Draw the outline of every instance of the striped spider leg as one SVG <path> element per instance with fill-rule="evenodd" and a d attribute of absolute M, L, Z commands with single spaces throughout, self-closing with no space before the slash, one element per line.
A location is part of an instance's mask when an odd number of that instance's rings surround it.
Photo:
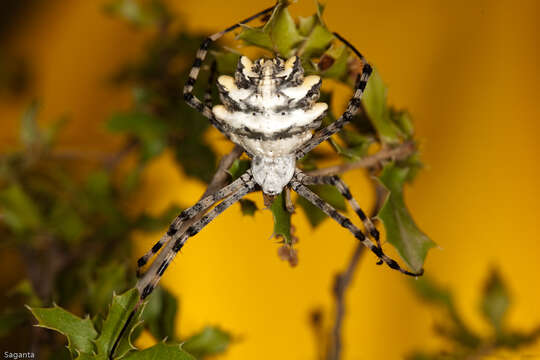
<path fill-rule="evenodd" d="M 140 278 L 136 285 L 140 294 L 138 301 L 119 333 L 109 353 L 109 359 L 112 360 L 116 349 L 122 337 L 144 300 L 151 294 L 171 262 L 184 245 L 188 238 L 194 236 L 220 214 L 247 194 L 256 190 L 257 186 L 252 177 L 251 170 L 248 170 L 236 180 L 213 194 L 206 197 L 191 207 L 185 210 L 172 222 L 166 235 L 159 240 L 148 253 L 139 259 L 138 266 L 143 266 L 143 262 L 145 263 L 162 248 L 158 255 L 149 268 Z M 209 208 L 219 202 L 215 207 L 206 213 Z"/>
<path fill-rule="evenodd" d="M 342 226 L 351 232 L 361 243 L 372 251 L 377 257 L 391 268 L 409 276 L 420 276 L 424 273 L 422 268 L 417 274 L 401 268 L 396 261 L 384 254 L 379 244 L 375 245 L 363 232 L 350 221 L 350 219 L 341 214 L 332 206 L 318 196 L 305 185 L 320 183 L 318 177 L 311 177 L 297 169 L 291 183 L 291 188 L 301 196 L 317 207 Z M 333 183 L 340 192 L 345 189 L 344 197 L 348 197 L 353 201 L 349 201 L 351 204 L 356 203 L 346 188 L 340 187 L 342 182 L 329 179 L 329 183 Z M 371 222 L 364 214 L 365 219 L 364 224 L 373 237 L 378 240 L 378 233 Z M 356 212 L 361 218 L 360 213 Z M 376 232 L 377 236 L 372 235 Z"/>
<path fill-rule="evenodd" d="M 368 234 L 375 240 L 377 247 L 381 248 L 379 231 L 378 231 L 369 217 L 367 217 L 357 202 L 353 197 L 348 187 L 339 176 L 335 175 L 331 176 L 312 176 L 302 173 L 302 183 L 304 185 L 319 185 L 324 184 L 334 186 L 347 201 L 363 223 Z"/>
<path fill-rule="evenodd" d="M 315 133 L 313 138 L 296 151 L 296 158 L 299 159 L 303 157 L 315 147 L 330 138 L 334 134 L 340 131 L 346 123 L 350 122 L 353 117 L 359 110 L 361 102 L 361 98 L 365 89 L 370 76 L 372 72 L 372 68 L 370 65 L 360 52 L 351 44 L 337 33 L 333 34 L 354 52 L 363 63 L 362 73 L 357 76 L 352 96 L 345 111 L 336 121 Z"/>
<path fill-rule="evenodd" d="M 183 94 L 185 102 L 198 111 L 204 116 L 209 119 L 212 125 L 225 135 L 230 138 L 230 133 L 229 126 L 215 117 L 212 111 L 211 104 L 211 95 L 206 95 L 204 102 L 200 100 L 193 94 L 194 86 L 199 75 L 202 64 L 206 58 L 210 45 L 226 34 L 238 28 L 242 25 L 247 23 L 269 13 L 274 10 L 275 6 L 262 10 L 262 11 L 231 26 L 224 30 L 209 36 L 204 40 L 196 54 L 196 57 L 183 90 Z"/>

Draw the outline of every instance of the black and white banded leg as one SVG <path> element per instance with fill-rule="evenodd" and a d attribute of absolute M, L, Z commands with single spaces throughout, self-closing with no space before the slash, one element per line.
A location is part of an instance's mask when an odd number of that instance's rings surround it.
<path fill-rule="evenodd" d="M 240 26 L 269 13 L 274 10 L 275 6 L 273 6 L 262 11 L 233 25 L 226 29 L 210 36 L 204 40 L 196 54 L 196 57 L 183 90 L 184 99 L 188 105 L 192 107 L 201 113 L 210 120 L 211 124 L 227 136 L 229 136 L 226 125 L 218 121 L 213 114 L 210 106 L 206 103 L 198 99 L 193 93 L 194 86 L 197 80 L 202 64 L 206 58 L 208 52 L 209 46 L 227 33 L 240 27 Z"/>
<path fill-rule="evenodd" d="M 142 277 L 141 270 L 155 254 L 157 254 L 162 247 L 179 231 L 184 223 L 190 220 L 199 214 L 206 212 L 212 205 L 237 191 L 251 180 L 251 170 L 249 170 L 230 184 L 222 188 L 216 192 L 202 199 L 197 203 L 181 212 L 173 221 L 169 227 L 168 231 L 152 247 L 148 252 L 138 259 L 136 273 L 138 278 Z"/>
<path fill-rule="evenodd" d="M 336 121 L 314 134 L 313 138 L 301 147 L 296 153 L 296 158 L 299 159 L 303 157 L 315 147 L 329 138 L 334 134 L 341 130 L 346 123 L 350 122 L 353 117 L 359 110 L 361 103 L 361 98 L 365 90 L 367 83 L 372 72 L 372 68 L 363 56 L 353 45 L 336 33 L 333 34 L 354 52 L 363 63 L 362 73 L 357 76 L 352 96 L 345 111 Z"/>
<path fill-rule="evenodd" d="M 218 204 L 205 215 L 183 230 L 181 225 L 187 220 L 187 216 L 192 218 L 201 213 L 195 211 L 193 206 L 182 213 L 190 215 L 185 215 L 185 219 L 179 219 L 180 216 L 174 220 L 169 229 L 170 237 L 167 244 L 159 254 L 148 270 L 137 283 L 140 296 L 138 301 L 118 335 L 109 353 L 109 359 L 112 360 L 116 349 L 121 339 L 144 300 L 151 294 L 171 262 L 184 245 L 188 238 L 194 236 L 220 214 L 247 194 L 255 190 L 257 186 L 253 180 L 249 170 L 234 182 L 220 190 L 216 194 L 220 193 L 221 198 L 226 197 L 222 194 L 227 194 L 231 195 Z M 195 205 L 199 204 L 206 199 L 214 197 L 216 195 L 210 195 Z"/>
<path fill-rule="evenodd" d="M 347 185 L 337 175 L 331 176 L 310 176 L 300 172 L 298 176 L 303 185 L 314 185 L 325 184 L 334 186 L 347 201 L 363 223 L 367 232 L 375 241 L 378 247 L 380 248 L 380 235 L 370 218 L 366 215 L 352 195 Z"/>
<path fill-rule="evenodd" d="M 406 275 L 413 276 L 419 276 L 423 274 L 423 269 L 416 273 L 411 272 L 402 268 L 396 261 L 385 255 L 381 248 L 376 245 L 368 238 L 364 234 L 360 229 L 353 224 L 348 218 L 341 214 L 332 206 L 326 202 L 313 192 L 305 185 L 301 183 L 302 173 L 297 171 L 291 182 L 291 186 L 293 190 L 317 207 L 337 222 L 343 227 L 347 229 L 364 245 L 368 248 L 381 260 L 391 268 L 396 270 Z"/>

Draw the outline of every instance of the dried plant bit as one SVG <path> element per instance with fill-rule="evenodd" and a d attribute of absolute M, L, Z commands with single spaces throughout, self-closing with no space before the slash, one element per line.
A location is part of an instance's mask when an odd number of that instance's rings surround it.
<path fill-rule="evenodd" d="M 290 266 L 294 267 L 298 265 L 298 256 L 297 251 L 293 247 L 286 244 L 285 244 L 279 248 L 278 249 L 278 255 L 281 260 L 288 261 Z"/>
<path fill-rule="evenodd" d="M 320 59 L 317 65 L 319 70 L 320 71 L 324 71 L 331 67 L 334 64 L 335 60 L 335 59 L 327 54 L 323 54 Z"/>

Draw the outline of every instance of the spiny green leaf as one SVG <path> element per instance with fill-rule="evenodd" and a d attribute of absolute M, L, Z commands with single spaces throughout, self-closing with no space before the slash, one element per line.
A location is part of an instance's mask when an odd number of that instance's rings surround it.
<path fill-rule="evenodd" d="M 377 70 L 375 68 L 369 80 L 364 94 L 362 100 L 365 109 L 369 118 L 376 130 L 380 138 L 383 143 L 396 143 L 400 141 L 400 132 L 397 126 L 392 121 L 387 103 L 387 88 Z"/>
<path fill-rule="evenodd" d="M 291 56 L 293 52 L 293 47 L 303 40 L 290 14 L 286 8 L 286 2 L 280 1 L 276 7 L 267 23 L 262 28 L 253 28 L 243 24 L 242 31 L 236 38 L 242 40 L 246 43 L 273 51 L 286 58 Z"/>
<path fill-rule="evenodd" d="M 88 298 L 87 303 L 93 314 L 97 314 L 100 313 L 105 315 L 104 309 L 110 304 L 114 291 L 123 290 L 126 282 L 126 267 L 116 262 L 110 262 L 95 269 L 95 275 L 93 275 L 93 281 L 90 281 L 87 286 L 88 292 Z"/>
<path fill-rule="evenodd" d="M 186 351 L 198 358 L 218 354 L 224 352 L 227 348 L 231 341 L 231 337 L 230 334 L 216 327 L 208 327 L 203 328 L 203 331 L 190 337 L 183 345 L 182 348 Z"/>
<path fill-rule="evenodd" d="M 97 353 L 99 355 L 108 355 L 116 339 L 134 307 L 139 299 L 139 294 L 137 289 L 133 288 L 120 295 L 114 295 L 107 317 L 104 322 L 102 327 L 102 331 L 96 341 Z M 130 331 L 127 331 L 116 351 L 117 356 L 120 356 L 133 347 L 130 344 Z M 131 330 L 136 322 L 137 314 L 131 324 Z"/>
<path fill-rule="evenodd" d="M 27 306 L 27 307 L 38 321 L 38 326 L 54 330 L 64 335 L 68 338 L 68 347 L 73 354 L 80 353 L 92 354 L 94 350 L 93 342 L 97 335 L 97 333 L 91 321 L 88 317 L 84 319 L 78 317 L 57 306 L 50 308 L 34 308 Z"/>
<path fill-rule="evenodd" d="M 337 209 L 342 211 L 346 210 L 345 200 L 334 186 L 326 185 L 314 185 L 309 187 L 309 188 L 327 202 Z M 328 217 L 324 212 L 302 197 L 298 197 L 297 202 L 303 209 L 312 227 L 316 227 L 317 226 Z"/>
<path fill-rule="evenodd" d="M 167 338 L 168 341 L 174 341 L 175 337 L 175 322 L 178 305 L 175 297 L 169 292 L 161 287 L 157 287 L 154 291 L 143 312 L 141 317 L 146 327 L 156 339 L 163 339 Z"/>
<path fill-rule="evenodd" d="M 272 212 L 274 219 L 274 230 L 273 235 L 277 237 L 282 237 L 286 244 L 292 245 L 293 241 L 293 237 L 291 233 L 291 214 L 287 210 L 285 204 L 285 197 L 283 193 L 280 193 L 274 200 L 270 208 Z"/>
<path fill-rule="evenodd" d="M 149 348 L 142 351 L 139 351 L 130 353 L 125 357 L 121 359 L 126 360 L 190 360 L 195 360 L 197 359 L 182 349 L 181 345 L 168 345 L 163 343 L 159 343 Z"/>
<path fill-rule="evenodd" d="M 327 28 L 320 24 L 317 24 L 309 34 L 306 40 L 301 47 L 301 53 L 298 54 L 303 58 L 303 63 L 307 62 L 311 57 L 316 56 L 322 55 L 334 38 L 334 36 Z"/>
<path fill-rule="evenodd" d="M 492 269 L 492 270 L 485 284 L 483 296 L 481 304 L 481 309 L 484 316 L 497 333 L 501 334 L 504 328 L 504 320 L 507 313 L 507 310 L 510 305 L 510 298 L 508 290 L 502 278 L 497 269 Z"/>
<path fill-rule="evenodd" d="M 399 254 L 411 269 L 416 272 L 421 269 L 428 251 L 428 250 L 436 245 L 433 241 L 429 238 L 417 227 L 412 218 L 405 205 L 403 194 L 403 187 L 408 175 L 409 169 L 397 167 L 394 163 L 387 164 L 379 177 L 380 182 L 390 191 L 378 216 L 384 224 L 387 240 L 390 243 L 397 249 Z"/>
<path fill-rule="evenodd" d="M 2 215 L 0 221 L 6 224 L 14 233 L 22 233 L 29 230 L 35 230 L 41 225 L 42 221 L 39 209 L 34 201 L 24 190 L 21 186 L 14 184 L 0 191 L 0 208 Z"/>
<path fill-rule="evenodd" d="M 242 32 L 237 36 L 236 40 L 241 40 L 247 43 L 247 44 L 263 48 L 272 51 L 274 50 L 272 40 L 269 33 L 265 32 L 262 28 L 254 28 L 246 25 L 242 25 Z"/>
<path fill-rule="evenodd" d="M 241 206 L 242 215 L 253 216 L 258 209 L 256 203 L 248 199 L 241 199 L 239 202 Z"/>

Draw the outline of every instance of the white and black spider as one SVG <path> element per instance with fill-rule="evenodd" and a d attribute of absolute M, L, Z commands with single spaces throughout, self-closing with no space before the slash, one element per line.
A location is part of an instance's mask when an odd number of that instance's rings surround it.
<path fill-rule="evenodd" d="M 193 236 L 220 214 L 247 194 L 259 190 L 269 197 L 274 196 L 286 189 L 292 189 L 324 212 L 349 231 L 378 257 L 379 262 L 410 276 L 420 276 L 423 272 L 414 273 L 401 268 L 396 261 L 384 254 L 379 242 L 379 233 L 371 221 L 363 212 L 345 184 L 338 176 L 309 176 L 296 167 L 296 161 L 341 129 L 358 111 L 362 94 L 372 71 L 371 67 L 364 58 L 351 44 L 336 33 L 333 34 L 353 51 L 363 63 L 362 73 L 357 77 L 353 94 L 344 113 L 333 123 L 314 133 L 320 126 L 328 107 L 327 103 L 317 102 L 320 94 L 321 78 L 315 75 L 305 76 L 300 59 L 294 56 L 287 60 L 277 57 L 270 59 L 261 58 L 253 62 L 244 56 L 240 58 L 234 77 L 221 75 L 216 81 L 222 103 L 213 107 L 209 95 L 204 102 L 194 96 L 193 89 L 210 44 L 241 25 L 271 12 L 275 7 L 271 7 L 207 38 L 200 47 L 184 88 L 184 98 L 187 103 L 205 116 L 218 130 L 243 149 L 251 159 L 251 168 L 230 184 L 202 199 L 176 217 L 163 237 L 143 256 L 138 261 L 138 272 L 154 255 L 159 254 L 150 267 L 140 278 L 137 285 L 140 293 L 140 299 L 121 331 L 110 353 L 111 360 L 122 335 L 142 302 L 150 295 L 170 263 L 183 246 L 188 238 Z M 306 186 L 316 184 L 334 185 L 349 203 L 361 220 L 373 241 L 348 219 Z"/>

